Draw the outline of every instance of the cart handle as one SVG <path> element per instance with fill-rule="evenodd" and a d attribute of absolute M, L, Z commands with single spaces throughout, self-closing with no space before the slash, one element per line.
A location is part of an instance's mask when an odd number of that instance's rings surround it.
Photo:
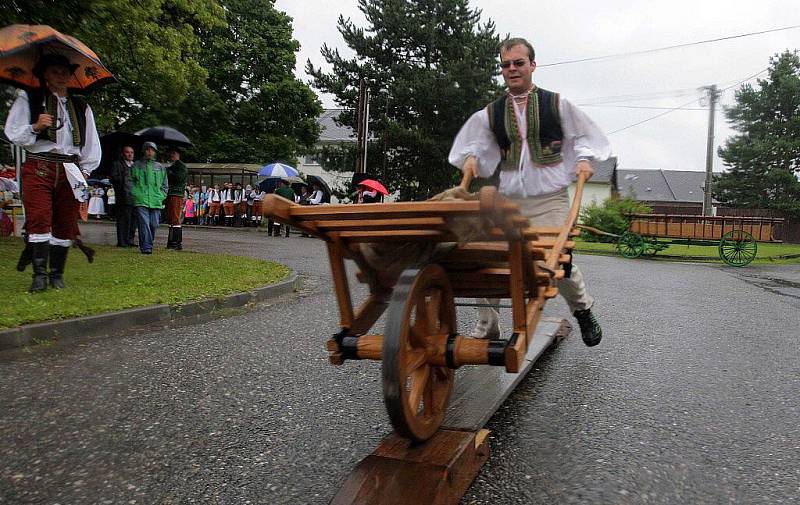
<path fill-rule="evenodd" d="M 554 270 L 558 268 L 559 263 L 558 258 L 569 236 L 570 231 L 572 230 L 577 220 L 580 210 L 582 195 L 585 183 L 589 176 L 584 172 L 579 172 L 577 176 L 575 193 L 568 216 L 561 231 L 558 236 L 553 247 L 550 257 L 547 259 L 546 264 L 549 268 Z"/>

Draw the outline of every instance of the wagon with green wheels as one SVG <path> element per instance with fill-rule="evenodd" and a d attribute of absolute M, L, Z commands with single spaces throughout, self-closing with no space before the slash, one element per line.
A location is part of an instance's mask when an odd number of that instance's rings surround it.
<path fill-rule="evenodd" d="M 361 205 L 301 206 L 273 194 L 265 197 L 263 213 L 326 242 L 341 324 L 326 344 L 331 364 L 341 365 L 350 360 L 378 360 L 382 362 L 382 390 L 388 416 L 396 433 L 417 443 L 427 440 L 436 433 L 444 419 L 454 381 L 454 370 L 465 365 L 498 366 L 513 374 L 522 370 L 546 301 L 559 293 L 555 282 L 564 277 L 577 231 L 573 227 L 578 214 L 585 176 L 581 174 L 569 216 L 562 227 L 538 227 L 522 215 L 517 204 L 500 196 L 495 187 L 484 187 L 477 193 L 467 193 L 469 176 L 462 181 L 462 186 L 428 201 Z M 510 298 L 514 331 L 504 339 L 480 339 L 458 333 L 455 304 L 457 298 Z M 369 293 L 359 306 L 354 304 L 344 261 L 351 260 L 357 269 L 356 279 L 368 287 Z M 386 318 L 382 334 L 371 330 L 385 312 Z"/>
<path fill-rule="evenodd" d="M 707 216 L 656 214 L 631 214 L 629 230 L 618 237 L 617 244 L 618 253 L 627 258 L 635 258 L 649 254 L 654 254 L 665 249 L 670 245 L 690 245 L 717 246 L 719 257 L 727 264 L 738 267 L 748 265 L 757 256 L 758 242 L 782 242 L 777 239 L 784 222 L 783 218 L 761 217 Z"/>

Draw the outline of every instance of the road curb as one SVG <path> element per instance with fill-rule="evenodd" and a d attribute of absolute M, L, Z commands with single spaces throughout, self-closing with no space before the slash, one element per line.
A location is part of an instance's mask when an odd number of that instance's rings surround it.
<path fill-rule="evenodd" d="M 112 335 L 127 330 L 158 324 L 165 325 L 175 322 L 198 322 L 207 319 L 216 312 L 243 307 L 251 303 L 257 303 L 295 291 L 299 283 L 299 278 L 296 272 L 292 271 L 287 278 L 275 284 L 261 287 L 248 292 L 236 293 L 215 298 L 196 301 L 174 306 L 163 304 L 56 321 L 29 324 L 14 328 L 0 330 L 0 351 L 53 341 L 65 341 L 79 337 Z"/>

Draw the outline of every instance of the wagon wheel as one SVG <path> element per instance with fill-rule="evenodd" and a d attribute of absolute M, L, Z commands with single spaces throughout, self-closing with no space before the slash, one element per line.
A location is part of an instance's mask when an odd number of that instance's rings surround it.
<path fill-rule="evenodd" d="M 745 266 L 751 262 L 756 256 L 757 250 L 757 243 L 754 239 L 751 234 L 742 230 L 732 230 L 723 235 L 720 241 L 719 248 L 719 253 L 724 262 L 729 265 L 738 267 Z"/>
<path fill-rule="evenodd" d="M 654 256 L 657 252 L 661 250 L 662 248 L 658 241 L 658 237 L 648 237 L 644 239 L 643 250 L 643 254 L 650 256 Z"/>
<path fill-rule="evenodd" d="M 636 258 L 641 256 L 645 249 L 645 245 L 642 237 L 638 234 L 630 232 L 625 232 L 619 239 L 617 245 L 617 249 L 622 256 L 626 258 Z"/>
<path fill-rule="evenodd" d="M 418 442 L 424 441 L 434 435 L 444 418 L 454 380 L 453 370 L 443 366 L 428 365 L 428 359 L 435 349 L 435 343 L 456 331 L 456 314 L 452 290 L 443 267 L 432 264 L 420 269 L 414 268 L 405 270 L 395 286 L 388 309 L 386 328 L 383 341 L 382 372 L 384 401 L 393 427 L 398 434 Z"/>

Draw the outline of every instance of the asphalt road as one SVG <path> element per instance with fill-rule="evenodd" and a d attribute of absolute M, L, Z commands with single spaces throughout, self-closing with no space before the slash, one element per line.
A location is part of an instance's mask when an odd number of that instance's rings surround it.
<path fill-rule="evenodd" d="M 379 363 L 358 362 L 335 368 L 327 364 L 324 340 L 337 329 L 338 318 L 323 243 L 310 238 L 268 238 L 251 230 L 185 231 L 185 247 L 267 258 L 287 263 L 303 276 L 303 291 L 262 305 L 253 311 L 199 325 L 145 330 L 104 338 L 0 354 L 0 503 L 327 503 L 351 469 L 391 430 L 381 400 Z M 579 257 L 606 334 L 600 346 L 589 349 L 576 333 L 546 355 L 490 422 L 492 456 L 466 495 L 464 503 L 795 503 L 800 498 L 800 326 L 800 266 L 733 268 L 710 264 L 699 265 L 587 256 Z M 113 239 L 113 229 L 100 225 L 83 226 L 84 237 L 92 241 Z M 547 316 L 567 316 L 561 300 L 548 304 Z M 464 331 L 472 326 L 470 310 L 465 308 L 459 319 Z"/>

